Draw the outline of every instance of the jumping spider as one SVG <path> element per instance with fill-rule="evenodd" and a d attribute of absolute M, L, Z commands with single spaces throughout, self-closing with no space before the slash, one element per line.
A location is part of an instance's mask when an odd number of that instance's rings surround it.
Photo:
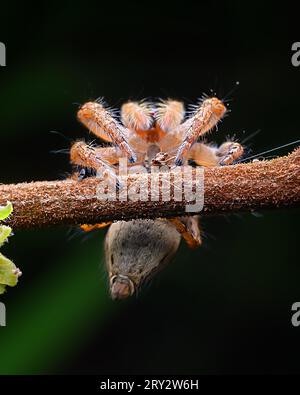
<path fill-rule="evenodd" d="M 198 166 L 211 167 L 232 164 L 243 155 L 243 148 L 238 142 L 228 141 L 217 147 L 197 140 L 211 130 L 223 117 L 226 111 L 226 105 L 216 97 L 205 97 L 195 109 L 192 115 L 185 120 L 185 112 L 183 102 L 167 99 L 154 104 L 146 101 L 136 102 L 131 101 L 124 104 L 121 110 L 121 124 L 101 102 L 88 102 L 79 109 L 78 118 L 92 133 L 102 140 L 111 144 L 105 147 L 93 147 L 81 141 L 75 142 L 71 148 L 70 156 L 72 164 L 104 172 L 109 177 L 116 173 L 111 170 L 117 167 L 120 158 L 127 157 L 129 167 L 138 165 L 146 167 L 163 163 L 172 166 L 187 164 L 190 159 Z M 199 217 L 195 215 L 166 219 L 140 219 L 95 225 L 82 225 L 83 230 L 88 231 L 105 226 L 109 226 L 105 241 L 106 263 L 109 276 L 111 296 L 115 299 L 122 299 L 131 295 L 148 279 L 171 259 L 177 250 L 182 236 L 191 248 L 195 248 L 201 244 Z"/>

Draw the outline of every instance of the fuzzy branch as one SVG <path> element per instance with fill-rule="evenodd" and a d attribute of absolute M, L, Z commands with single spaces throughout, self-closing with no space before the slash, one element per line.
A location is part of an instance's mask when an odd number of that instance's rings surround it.
<path fill-rule="evenodd" d="M 184 199 L 178 202 L 174 197 L 174 190 L 171 186 L 171 197 L 170 201 L 121 201 L 104 201 L 97 198 L 97 189 L 103 180 L 94 178 L 89 178 L 82 181 L 67 180 L 25 183 L 13 185 L 0 185 L 0 205 L 4 205 L 8 201 L 12 201 L 14 208 L 14 214 L 7 222 L 15 229 L 55 225 L 87 223 L 91 224 L 115 220 L 138 218 L 173 217 L 186 214 L 186 205 L 191 202 Z M 300 207 L 300 147 L 289 155 L 271 160 L 229 166 L 204 169 L 204 207 L 200 214 L 214 214 L 256 210 L 275 208 Z M 127 183 L 129 190 L 137 185 L 148 185 L 152 182 L 149 174 L 123 176 L 122 182 Z M 186 186 L 196 188 L 196 178 L 195 173 L 185 182 Z M 161 178 L 162 173 L 154 175 Z M 164 182 L 160 181 L 161 187 Z"/>

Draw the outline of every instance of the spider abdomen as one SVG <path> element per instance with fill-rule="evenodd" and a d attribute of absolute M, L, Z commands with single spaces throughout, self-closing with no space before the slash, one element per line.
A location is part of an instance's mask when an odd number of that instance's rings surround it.
<path fill-rule="evenodd" d="M 110 279 L 110 286 L 112 297 L 116 299 L 121 299 L 131 295 L 143 283 L 152 277 L 152 275 L 158 271 L 168 263 L 177 251 L 181 237 L 173 224 L 166 220 L 160 219 L 153 220 L 147 219 L 139 219 L 130 221 L 119 221 L 111 225 L 107 233 L 105 241 L 106 263 Z"/>

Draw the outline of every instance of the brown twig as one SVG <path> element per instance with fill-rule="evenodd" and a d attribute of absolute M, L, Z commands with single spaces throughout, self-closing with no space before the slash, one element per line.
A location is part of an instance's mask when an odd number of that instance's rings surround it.
<path fill-rule="evenodd" d="M 0 206 L 10 200 L 14 206 L 14 213 L 8 222 L 15 229 L 55 225 L 88 223 L 92 224 L 106 221 L 137 218 L 172 217 L 186 214 L 186 205 L 191 202 L 186 199 L 179 201 L 174 200 L 174 191 L 171 187 L 171 200 L 166 202 L 161 200 L 156 202 L 150 201 L 105 201 L 97 199 L 97 188 L 103 180 L 93 178 L 89 178 L 82 181 L 69 180 L 25 183 L 13 185 L 0 185 Z M 214 214 L 274 208 L 295 207 L 300 207 L 300 147 L 289 155 L 271 160 L 240 164 L 232 166 L 204 169 L 204 185 L 205 189 L 203 214 Z M 128 182 L 129 188 L 139 183 L 144 182 L 150 186 L 151 178 L 149 174 L 125 176 L 121 182 Z M 190 187 L 195 187 L 196 179 L 194 171 L 192 178 L 184 182 Z M 154 177 L 161 177 L 157 173 Z"/>

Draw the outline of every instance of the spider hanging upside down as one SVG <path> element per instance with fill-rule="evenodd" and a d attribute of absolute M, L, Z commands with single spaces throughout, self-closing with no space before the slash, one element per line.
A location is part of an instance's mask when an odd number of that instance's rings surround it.
<path fill-rule="evenodd" d="M 244 149 L 238 142 L 228 141 L 219 146 L 209 145 L 197 140 L 211 130 L 222 118 L 227 110 L 225 104 L 216 97 L 205 97 L 195 109 L 191 117 L 185 119 L 185 111 L 182 102 L 168 99 L 154 104 L 146 101 L 125 103 L 121 110 L 121 123 L 114 118 L 101 102 L 88 102 L 79 109 L 78 118 L 93 134 L 112 145 L 105 147 L 93 147 L 81 141 L 74 142 L 70 154 L 72 164 L 85 168 L 90 168 L 104 173 L 109 177 L 116 173 L 111 170 L 116 169 L 120 158 L 127 157 L 128 165 L 132 167 L 138 165 L 148 168 L 155 163 L 163 161 L 172 167 L 187 164 L 191 160 L 198 166 L 211 167 L 232 164 L 243 155 Z M 93 225 L 82 225 L 83 230 L 88 231 L 110 225 L 105 239 L 106 263 L 109 276 L 111 296 L 115 299 L 122 299 L 131 295 L 148 279 L 171 259 L 177 250 L 182 236 L 191 248 L 195 248 L 201 244 L 199 217 L 195 215 L 179 217 L 172 219 L 140 219 Z"/>

